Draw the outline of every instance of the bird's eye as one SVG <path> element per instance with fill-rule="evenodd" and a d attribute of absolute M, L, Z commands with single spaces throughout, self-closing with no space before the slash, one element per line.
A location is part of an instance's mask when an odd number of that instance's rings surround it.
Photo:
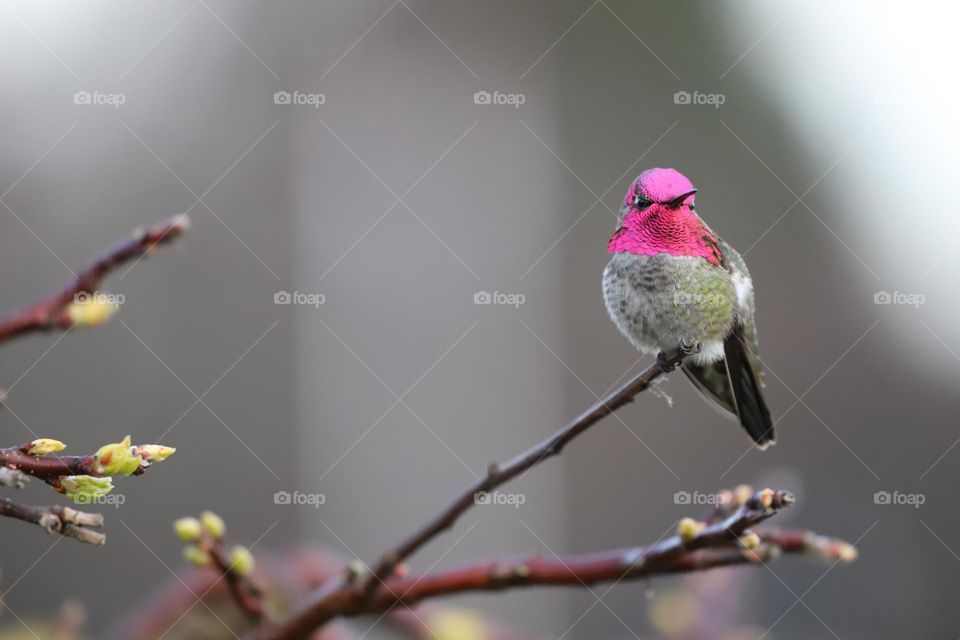
<path fill-rule="evenodd" d="M 634 196 L 633 202 L 634 206 L 641 210 L 644 209 L 652 204 L 651 201 L 647 200 L 641 195 L 638 194 Z"/>

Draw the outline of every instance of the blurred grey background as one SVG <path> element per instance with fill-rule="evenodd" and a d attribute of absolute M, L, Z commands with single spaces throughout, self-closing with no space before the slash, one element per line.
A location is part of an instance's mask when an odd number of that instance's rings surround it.
<path fill-rule="evenodd" d="M 725 570 L 721 590 L 738 589 L 720 616 L 704 595 L 671 614 L 680 586 L 710 584 L 711 575 L 577 590 L 529 590 L 456 599 L 502 625 L 553 638 L 691 637 L 698 616 L 723 621 L 704 638 L 958 637 L 960 622 L 951 592 L 960 564 L 956 503 L 960 329 L 955 321 L 958 223 L 950 205 L 956 172 L 955 9 L 939 3 L 827 2 L 424 1 L 186 2 L 4 2 L 0 10 L 3 146 L 0 152 L 0 306 L 11 310 L 67 282 L 71 273 L 123 234 L 186 210 L 195 224 L 186 238 L 107 282 L 127 300 L 105 327 L 21 339 L 3 346 L 0 381 L 10 397 L 0 417 L 6 445 L 46 435 L 84 452 L 129 433 L 139 442 L 159 439 L 178 448 L 176 456 L 146 476 L 118 483 L 125 504 L 106 508 L 109 544 L 98 549 L 47 536 L 15 521 L 2 522 L 3 624 L 45 618 L 69 597 L 86 603 L 95 630 L 127 611 L 182 564 L 170 522 L 209 507 L 226 518 L 232 540 L 266 551 L 313 543 L 370 562 L 486 469 L 545 436 L 645 363 L 607 320 L 598 285 L 617 208 L 632 179 L 647 166 L 676 166 L 699 186 L 698 209 L 713 228 L 745 255 L 754 276 L 769 402 L 778 421 L 779 445 L 761 455 L 676 375 L 660 387 L 674 402 L 648 392 L 548 463 L 503 490 L 525 496 L 523 506 L 479 506 L 414 560 L 414 570 L 497 553 L 566 553 L 651 542 L 705 507 L 676 504 L 675 492 L 704 495 L 744 482 L 790 489 L 799 503 L 777 521 L 858 541 L 860 561 L 836 568 L 792 557 L 763 568 Z M 320 508 L 274 503 L 277 491 L 324 495 Z M 522 305 L 474 304 L 477 292 L 520 294 Z M 920 508 L 874 501 L 883 492 L 924 496 Z M 274 304 L 278 291 L 314 296 L 324 304 Z M 368 638 L 389 637 L 387 628 L 364 618 L 352 626 Z M 57 498 L 33 485 L 24 494 L 40 504 Z"/>

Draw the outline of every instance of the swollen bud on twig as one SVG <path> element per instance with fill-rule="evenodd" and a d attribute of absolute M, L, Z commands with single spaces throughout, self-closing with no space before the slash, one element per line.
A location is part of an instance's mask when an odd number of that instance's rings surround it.
<path fill-rule="evenodd" d="M 176 534 L 182 541 L 190 543 L 195 542 L 199 539 L 202 533 L 202 527 L 200 522 L 197 518 L 191 517 L 184 517 L 175 521 L 173 527 Z"/>
<path fill-rule="evenodd" d="M 127 476 L 131 475 L 139 469 L 141 464 L 141 458 L 132 454 L 129 435 L 119 443 L 105 445 L 98 450 L 95 455 L 95 467 L 98 473 L 105 476 L 123 475 Z"/>
<path fill-rule="evenodd" d="M 693 519 L 694 518 L 685 517 L 678 522 L 677 532 L 681 539 L 685 541 L 689 541 L 695 538 L 700 531 L 702 531 L 705 525 Z"/>
<path fill-rule="evenodd" d="M 761 541 L 759 535 L 753 532 L 748 532 L 741 536 L 739 540 L 741 546 L 746 549 L 751 550 L 756 549 L 759 545 Z"/>
<path fill-rule="evenodd" d="M 742 484 L 733 489 L 733 506 L 740 506 L 746 503 L 753 495 L 753 489 L 750 485 Z"/>
<path fill-rule="evenodd" d="M 225 533 L 225 524 L 222 518 L 211 511 L 204 511 L 201 515 L 201 523 L 204 530 L 215 539 L 222 539 Z"/>
<path fill-rule="evenodd" d="M 112 317 L 118 311 L 118 306 L 103 296 L 87 296 L 68 304 L 65 311 L 70 320 L 77 325 L 83 327 L 92 327 L 100 325 Z"/>
<path fill-rule="evenodd" d="M 89 504 L 109 493 L 113 487 L 111 478 L 94 477 L 87 475 L 78 475 L 74 476 L 62 476 L 59 480 L 60 486 L 69 499 L 78 504 Z"/>
<path fill-rule="evenodd" d="M 366 574 L 367 568 L 363 562 L 357 559 L 353 559 L 347 565 L 345 571 L 345 579 L 347 583 L 352 583 L 357 581 L 362 576 Z"/>
<path fill-rule="evenodd" d="M 31 442 L 26 454 L 38 456 L 51 454 L 59 452 L 65 449 L 66 445 L 62 442 L 54 439 L 44 438 L 39 438 Z"/>
<path fill-rule="evenodd" d="M 176 452 L 176 448 L 157 444 L 150 444 L 146 445 L 140 445 L 134 448 L 137 455 L 149 462 L 159 462 L 164 460 Z"/>
<path fill-rule="evenodd" d="M 764 508 L 768 509 L 772 506 L 773 502 L 774 494 L 773 490 L 769 488 L 764 488 L 759 494 L 759 500 L 761 504 Z"/>
<path fill-rule="evenodd" d="M 210 561 L 210 556 L 208 552 L 194 545 L 188 545 L 183 550 L 183 558 L 190 563 L 196 566 L 201 567 L 208 565 Z"/>
<path fill-rule="evenodd" d="M 854 545 L 847 543 L 841 543 L 837 553 L 837 557 L 841 562 L 848 563 L 854 562 L 858 556 L 858 550 Z"/>
<path fill-rule="evenodd" d="M 245 547 L 237 545 L 231 550 L 230 561 L 231 570 L 241 576 L 248 576 L 253 570 L 255 562 L 252 553 Z"/>

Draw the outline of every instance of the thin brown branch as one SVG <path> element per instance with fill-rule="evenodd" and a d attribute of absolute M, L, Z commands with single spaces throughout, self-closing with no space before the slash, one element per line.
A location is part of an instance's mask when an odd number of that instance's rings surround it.
<path fill-rule="evenodd" d="M 96 460 L 94 455 L 77 456 L 39 456 L 27 454 L 24 449 L 30 445 L 22 445 L 18 447 L 0 449 L 0 465 L 8 469 L 19 471 L 24 474 L 44 480 L 55 480 L 61 476 L 82 475 L 99 476 L 100 474 L 96 467 Z"/>
<path fill-rule="evenodd" d="M 6 467 L 0 466 L 0 486 L 16 489 L 24 488 L 29 480 L 29 476 L 15 469 L 10 469 Z"/>
<path fill-rule="evenodd" d="M 681 362 L 686 355 L 682 349 L 678 348 L 665 354 L 645 370 L 596 403 L 586 412 L 549 437 L 503 464 L 493 464 L 489 466 L 486 475 L 464 491 L 445 509 L 399 545 L 384 554 L 370 575 L 366 577 L 361 587 L 368 597 L 394 572 L 396 567 L 439 534 L 453 526 L 459 517 L 474 505 L 478 494 L 491 491 L 549 458 L 560 454 L 566 445 L 608 415 L 633 401 L 636 395 L 644 391 L 658 378 Z"/>
<path fill-rule="evenodd" d="M 56 487 L 59 479 L 64 476 L 76 476 L 83 475 L 97 477 L 110 476 L 110 472 L 105 472 L 103 465 L 109 464 L 109 459 L 98 459 L 98 454 L 62 456 L 30 453 L 33 441 L 14 447 L 0 448 L 0 467 L 5 469 L 41 479 Z M 142 475 L 150 466 L 150 448 L 156 445 L 141 445 L 130 449 L 130 455 L 136 458 L 140 464 L 131 475 Z M 104 454 L 111 457 L 115 454 Z"/>
<path fill-rule="evenodd" d="M 857 557 L 858 553 L 856 547 L 840 539 L 820 535 L 804 530 L 789 530 L 773 528 L 756 531 L 762 541 L 785 552 L 810 555 L 831 562 L 853 562 Z"/>
<path fill-rule="evenodd" d="M 151 228 L 139 230 L 110 249 L 77 274 L 75 279 L 63 289 L 31 305 L 0 318 L 0 342 L 31 332 L 48 331 L 55 329 L 69 329 L 75 322 L 68 313 L 68 308 L 80 293 L 95 293 L 106 275 L 124 263 L 149 254 L 158 246 L 169 242 L 182 235 L 189 227 L 189 218 L 182 214 L 168 219 Z"/>
<path fill-rule="evenodd" d="M 9 517 L 40 526 L 49 533 L 57 533 L 89 544 L 100 545 L 105 542 L 105 534 L 95 530 L 103 526 L 103 515 L 84 512 L 60 505 L 46 506 L 35 506 L 22 504 L 0 496 L 0 516 Z"/>
<path fill-rule="evenodd" d="M 549 437 L 505 463 L 490 465 L 485 476 L 465 490 L 443 510 L 400 544 L 384 554 L 378 564 L 368 575 L 352 580 L 348 577 L 329 585 L 321 591 L 311 610 L 300 611 L 290 622 L 292 629 L 317 628 L 336 615 L 337 602 L 346 599 L 363 602 L 372 600 L 383 583 L 392 576 L 399 565 L 439 534 L 453 526 L 460 516 L 474 505 L 478 494 L 491 491 L 549 458 L 560 454 L 566 445 L 608 415 L 629 403 L 662 375 L 681 363 L 687 352 L 679 347 L 667 353 L 660 354 L 656 362 L 596 403 L 590 409 Z"/>

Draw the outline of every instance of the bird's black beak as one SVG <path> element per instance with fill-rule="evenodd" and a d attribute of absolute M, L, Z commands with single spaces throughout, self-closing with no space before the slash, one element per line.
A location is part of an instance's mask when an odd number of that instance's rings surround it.
<path fill-rule="evenodd" d="M 691 195 L 697 193 L 698 189 L 694 188 L 677 196 L 673 199 L 668 202 L 668 206 L 673 207 L 677 207 L 681 206 L 686 198 Z"/>

